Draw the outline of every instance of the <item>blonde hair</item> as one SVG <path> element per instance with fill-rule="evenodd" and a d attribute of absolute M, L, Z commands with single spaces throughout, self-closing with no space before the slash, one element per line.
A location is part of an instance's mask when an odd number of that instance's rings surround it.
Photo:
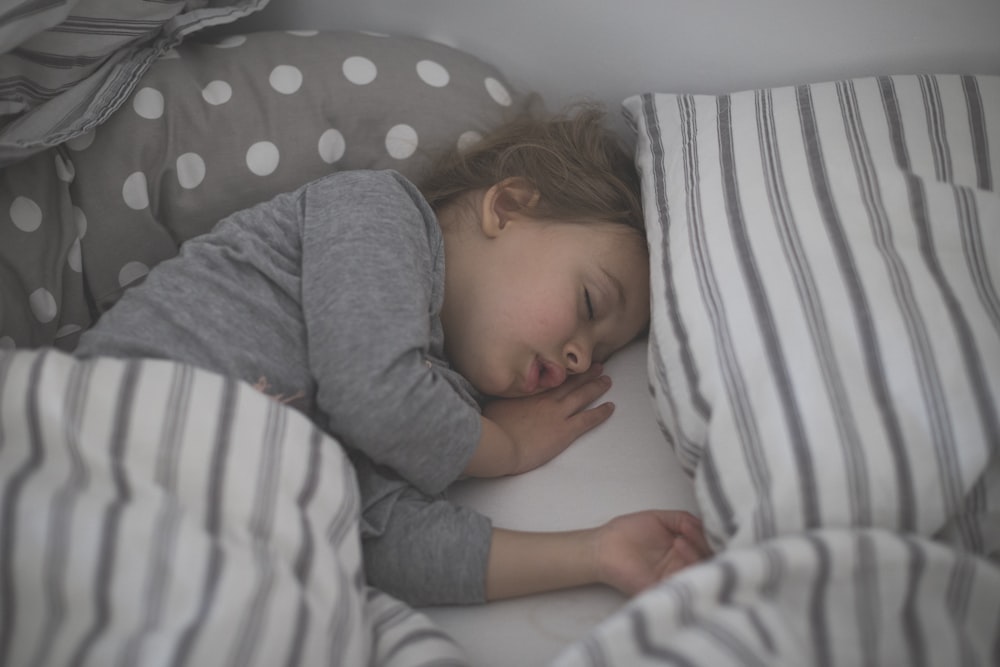
<path fill-rule="evenodd" d="M 623 224 L 645 237 L 639 191 L 639 179 L 631 155 L 620 138 L 605 123 L 606 114 L 601 107 L 591 104 L 573 106 L 565 113 L 548 115 L 526 114 L 502 125 L 466 149 L 456 149 L 440 158 L 419 187 L 430 204 L 436 211 L 472 191 L 486 189 L 508 178 L 522 178 L 538 191 L 539 198 L 523 212 L 531 217 L 561 220 L 602 221 Z"/>

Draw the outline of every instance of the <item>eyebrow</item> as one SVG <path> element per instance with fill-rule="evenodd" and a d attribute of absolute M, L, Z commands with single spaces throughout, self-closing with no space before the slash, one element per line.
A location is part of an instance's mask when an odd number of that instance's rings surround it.
<path fill-rule="evenodd" d="M 611 282 L 617 293 L 620 304 L 624 307 L 627 301 L 624 288 L 619 279 L 602 267 L 601 270 L 608 279 Z"/>

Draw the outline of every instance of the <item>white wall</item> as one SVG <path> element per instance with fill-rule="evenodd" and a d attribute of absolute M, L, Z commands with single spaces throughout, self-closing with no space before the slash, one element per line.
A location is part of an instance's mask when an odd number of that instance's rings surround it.
<path fill-rule="evenodd" d="M 651 90 L 675 92 L 715 92 L 888 73 L 947 72 L 1000 73 L 1000 0 L 676 0 L 272 0 L 271 5 L 249 22 L 255 29 L 312 27 L 415 34 L 436 39 L 471 52 L 500 67 L 517 86 L 542 92 L 552 107 L 581 96 L 592 96 L 614 105 L 629 94 Z"/>

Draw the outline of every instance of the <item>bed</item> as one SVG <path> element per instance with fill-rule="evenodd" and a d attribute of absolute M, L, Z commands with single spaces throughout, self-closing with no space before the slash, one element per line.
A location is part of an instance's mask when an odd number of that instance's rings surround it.
<path fill-rule="evenodd" d="M 20 0 L 0 18 L 0 357 L 0 665 L 556 665 L 1000 665 L 1000 45 L 1000 7 L 987 0 L 815 4 L 778 0 L 746 6 L 633 1 L 625 10 L 596 3 L 375 2 L 45 3 Z M 511 529 L 556 530 L 595 525 L 624 512 L 652 507 L 686 509 L 702 516 L 716 555 L 630 600 L 595 586 L 470 607 L 411 608 L 363 583 L 354 474 L 336 441 L 253 388 L 198 369 L 159 360 L 78 360 L 69 355 L 79 335 L 133 283 L 220 217 L 336 169 L 391 168 L 417 176 L 439 147 L 473 140 L 494 123 L 535 104 L 556 108 L 583 97 L 602 101 L 635 149 L 653 271 L 650 333 L 608 361 L 617 414 L 550 463 L 524 476 L 457 483 L 448 494 Z"/>

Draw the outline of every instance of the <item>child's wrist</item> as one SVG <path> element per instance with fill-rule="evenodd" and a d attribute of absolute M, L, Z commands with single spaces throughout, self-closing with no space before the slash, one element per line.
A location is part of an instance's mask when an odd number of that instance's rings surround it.
<path fill-rule="evenodd" d="M 499 424 L 484 415 L 481 419 L 481 433 L 479 443 L 470 460 L 463 471 L 466 476 L 485 478 L 489 478 L 516 474 L 521 464 L 520 455 L 516 442 L 510 436 Z"/>
<path fill-rule="evenodd" d="M 508 454 L 504 457 L 507 462 L 505 468 L 505 474 L 510 475 L 515 475 L 523 472 L 521 468 L 523 464 L 523 454 L 515 438 L 508 433 L 506 429 L 496 421 L 488 420 L 495 426 L 498 436 L 503 444 L 503 449 Z"/>
<path fill-rule="evenodd" d="M 616 569 L 621 565 L 614 562 L 614 547 L 607 543 L 609 531 L 607 523 L 593 529 L 589 544 L 591 563 L 593 569 L 595 582 L 609 586 L 624 593 L 620 587 L 620 583 L 616 577 Z"/>
<path fill-rule="evenodd" d="M 600 546 L 601 530 L 601 526 L 581 531 L 581 549 L 584 560 L 590 579 L 593 583 L 606 584 L 610 584 L 605 574 L 606 570 L 601 560 L 601 550 Z"/>

